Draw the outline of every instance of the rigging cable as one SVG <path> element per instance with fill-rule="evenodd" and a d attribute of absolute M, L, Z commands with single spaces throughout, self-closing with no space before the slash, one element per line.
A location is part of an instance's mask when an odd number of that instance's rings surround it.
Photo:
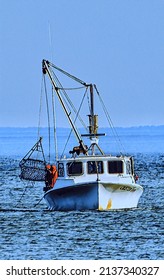
<path fill-rule="evenodd" d="M 48 128 L 48 137 L 49 141 L 48 139 L 49 145 L 49 150 L 48 157 L 50 163 L 50 157 L 51 143 L 51 136 L 50 121 L 50 115 L 49 110 L 48 95 L 47 93 L 46 80 L 44 75 L 44 86 L 45 92 L 46 102 L 47 114 Z"/>
<path fill-rule="evenodd" d="M 40 204 L 41 200 L 42 201 L 44 197 L 44 194 L 36 204 L 34 204 L 34 208 L 35 207 Z"/>
<path fill-rule="evenodd" d="M 113 132 L 113 134 L 118 145 L 122 151 L 122 152 L 120 151 L 121 154 L 126 152 L 125 151 L 125 150 L 117 133 L 116 129 L 115 129 L 112 121 L 108 111 L 103 101 L 97 88 L 95 84 L 94 83 L 94 87 L 97 93 L 99 98 L 102 105 L 102 107 L 107 118 L 109 124 Z"/>
<path fill-rule="evenodd" d="M 70 88 L 58 87 L 59 90 L 76 90 L 86 88 L 86 86 L 81 86 L 83 87 L 75 87 L 71 88 L 73 87 Z"/>
<path fill-rule="evenodd" d="M 56 103 L 55 104 L 55 99 L 53 87 L 52 85 L 52 106 L 53 122 L 53 129 L 54 141 L 55 151 L 56 161 L 58 158 L 57 141 L 56 125 L 56 116 L 55 111 L 56 111 L 55 107 Z M 49 21 L 49 41 L 50 49 L 51 57 L 51 61 L 53 61 L 53 53 L 52 42 L 52 38 L 51 25 Z"/>
<path fill-rule="evenodd" d="M 53 121 L 54 137 L 55 152 L 56 162 L 58 158 L 57 140 L 57 133 L 56 128 L 57 130 L 56 125 L 56 116 L 55 111 L 56 113 L 55 106 L 56 106 L 54 93 L 53 86 L 52 89 L 52 105 L 53 117 Z"/>
<path fill-rule="evenodd" d="M 40 135 L 41 119 L 42 107 L 43 91 L 43 75 L 42 75 L 41 90 L 40 98 L 39 113 L 38 128 L 38 136 L 37 140 L 39 141 Z"/>
<path fill-rule="evenodd" d="M 17 208 L 20 203 L 22 200 L 22 199 L 27 191 L 27 190 L 29 186 L 29 184 L 26 184 L 25 188 L 20 198 L 17 203 L 14 207 L 15 208 Z M 31 182 L 32 187 L 34 187 L 35 182 Z M 25 183 L 22 179 L 22 181 L 25 186 Z"/>
<path fill-rule="evenodd" d="M 52 72 L 54 76 L 55 81 L 57 85 L 59 85 L 61 86 L 56 88 L 59 89 L 62 91 L 62 92 L 64 96 L 63 95 L 63 99 L 65 95 L 65 99 L 64 100 L 67 105 L 68 108 L 71 114 L 71 109 L 73 109 L 74 113 L 77 114 L 77 111 L 74 105 L 66 92 L 59 80 L 53 71 Z M 78 114 L 78 118 L 81 123 L 83 126 L 84 127 L 86 128 L 86 126 L 84 122 L 80 116 Z M 89 89 L 87 88 L 89 87 L 85 86 L 86 89 Z"/>
<path fill-rule="evenodd" d="M 78 110 L 75 118 L 74 123 L 75 123 L 78 117 L 80 111 L 83 103 L 84 101 L 84 99 L 86 95 L 88 88 L 86 88 L 86 89 L 81 102 Z M 71 136 L 71 134 L 73 130 L 72 127 L 70 131 L 70 132 L 64 147 L 61 157 L 62 158 L 64 154 L 65 150 Z M 85 127 L 87 131 L 87 127 L 85 125 Z"/>
<path fill-rule="evenodd" d="M 72 79 L 79 83 L 80 83 L 85 86 L 88 86 L 85 82 L 76 77 L 65 71 L 55 65 L 50 62 L 48 62 L 50 66 L 54 68 L 62 73 Z"/>

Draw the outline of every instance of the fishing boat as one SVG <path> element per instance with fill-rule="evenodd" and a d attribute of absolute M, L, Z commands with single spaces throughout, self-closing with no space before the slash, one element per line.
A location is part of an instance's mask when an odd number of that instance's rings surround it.
<path fill-rule="evenodd" d="M 49 209 L 56 211 L 85 210 L 108 210 L 121 209 L 136 208 L 144 188 L 137 183 L 137 177 L 134 171 L 134 161 L 132 156 L 122 154 L 114 155 L 104 152 L 100 144 L 102 137 L 106 137 L 106 133 L 99 132 L 98 123 L 98 114 L 95 114 L 95 94 L 99 98 L 108 121 L 111 121 L 106 107 L 95 84 L 87 83 L 68 73 L 47 60 L 42 60 L 43 77 L 47 77 L 57 97 L 71 128 L 77 141 L 77 145 L 73 147 L 68 153 L 58 156 L 56 150 L 56 157 L 53 163 L 47 163 L 44 154 L 41 137 L 33 147 L 20 162 L 21 172 L 20 178 L 27 180 L 40 181 L 46 182 L 43 188 L 44 192 L 44 198 Z M 83 87 L 88 94 L 87 99 L 89 103 L 89 112 L 86 112 L 88 120 L 88 126 L 86 126 L 86 133 L 83 133 L 77 128 L 76 121 L 80 116 L 80 109 L 74 108 L 66 93 L 66 88 L 62 86 L 58 78 L 54 72 L 55 70 L 59 72 L 78 83 Z M 67 104 L 69 101 L 71 105 L 71 109 L 76 110 L 76 115 L 73 120 L 72 114 Z M 43 156 L 42 161 L 33 155 L 40 152 Z"/>

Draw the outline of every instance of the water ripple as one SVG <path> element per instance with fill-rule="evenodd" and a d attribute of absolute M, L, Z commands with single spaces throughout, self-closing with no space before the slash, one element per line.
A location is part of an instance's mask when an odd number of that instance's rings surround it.
<path fill-rule="evenodd" d="M 44 201 L 40 200 L 42 196 L 42 187 L 40 184 L 32 185 L 23 184 L 19 177 L 19 172 L 18 161 L 6 158 L 1 160 L 0 167 L 0 206 L 1 232 L 0 236 L 1 248 L 1 259 L 104 259 L 164 259 L 164 223 L 163 219 L 164 215 L 164 178 L 163 174 L 164 158 L 163 154 L 145 155 L 139 154 L 135 155 L 138 165 L 136 165 L 137 173 L 140 178 L 140 183 L 144 188 L 144 192 L 140 200 L 138 208 L 133 209 L 117 210 L 108 212 L 88 211 L 52 212 L 47 210 Z"/>

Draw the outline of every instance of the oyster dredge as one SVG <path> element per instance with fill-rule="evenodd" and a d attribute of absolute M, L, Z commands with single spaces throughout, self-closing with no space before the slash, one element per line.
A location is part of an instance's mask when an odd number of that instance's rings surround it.
<path fill-rule="evenodd" d="M 53 89 L 52 93 L 52 97 L 56 96 L 69 122 L 71 128 L 70 133 L 73 131 L 78 144 L 65 154 L 58 155 L 57 140 L 55 144 L 55 156 L 52 162 L 45 160 L 45 153 L 42 144 L 41 136 L 38 141 L 20 162 L 21 173 L 20 177 L 25 180 L 40 181 L 44 182 L 43 190 L 45 202 L 50 210 L 59 210 L 63 211 L 78 210 L 106 210 L 132 208 L 136 208 L 143 191 L 143 187 L 136 183 L 137 177 L 134 172 L 134 164 L 132 156 L 128 156 L 120 154 L 119 156 L 104 153 L 98 141 L 107 135 L 98 131 L 98 116 L 95 110 L 95 99 L 99 99 L 110 128 L 111 126 L 111 120 L 105 105 L 95 84 L 88 84 L 56 66 L 47 60 L 42 60 L 43 77 L 44 81 L 48 78 L 49 82 Z M 69 88 L 63 87 L 56 74 L 56 72 L 65 77 L 72 80 L 74 84 L 80 84 L 80 87 Z M 83 95 L 77 97 L 77 93 L 72 94 L 74 98 L 79 100 L 79 108 L 75 107 L 68 94 L 69 90 L 77 91 L 81 89 L 84 91 Z M 51 106 L 53 111 L 52 115 L 54 123 L 54 139 L 56 139 L 56 123 L 54 99 L 52 98 Z M 86 133 L 81 133 L 77 125 L 77 120 L 81 122 L 86 129 Z M 81 117 L 81 112 L 85 111 L 85 117 L 88 116 L 88 122 L 87 126 Z M 88 113 L 86 105 L 82 107 L 85 98 L 87 99 L 88 107 Z M 49 107 L 47 105 L 48 117 L 50 119 Z M 48 99 L 47 89 L 46 91 L 46 99 Z M 110 149 L 110 140 L 109 144 L 106 148 Z"/>

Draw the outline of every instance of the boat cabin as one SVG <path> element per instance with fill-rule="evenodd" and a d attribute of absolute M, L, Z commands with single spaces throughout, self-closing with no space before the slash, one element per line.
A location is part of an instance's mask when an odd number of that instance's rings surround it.
<path fill-rule="evenodd" d="M 109 177 L 107 176 L 114 175 L 112 176 L 119 175 L 129 175 L 133 176 L 134 175 L 133 164 L 133 159 L 130 157 L 122 157 L 96 156 L 96 158 L 91 156 L 92 157 L 80 157 L 76 160 L 72 158 L 67 159 L 63 159 L 57 162 L 58 173 L 58 177 L 61 178 L 79 177 L 83 177 L 87 176 L 88 180 L 90 175 L 93 181 L 93 175 L 99 176 L 102 178 Z"/>

